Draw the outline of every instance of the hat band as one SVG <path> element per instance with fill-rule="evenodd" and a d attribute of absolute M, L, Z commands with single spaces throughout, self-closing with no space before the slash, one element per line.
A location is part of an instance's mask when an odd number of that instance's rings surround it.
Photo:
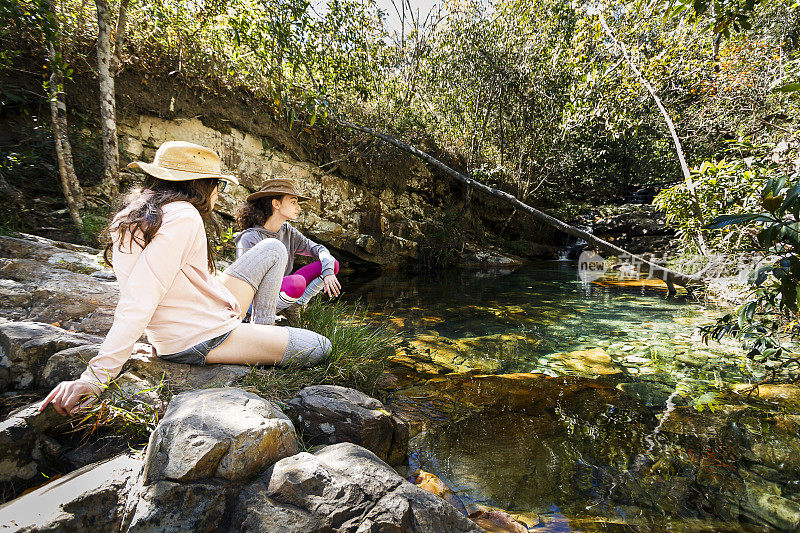
<path fill-rule="evenodd" d="M 196 165 L 189 163 L 183 163 L 175 161 L 163 160 L 156 162 L 154 161 L 153 165 L 170 170 L 185 171 L 199 174 L 218 175 L 221 173 L 221 169 L 214 170 L 210 171 L 206 170 L 199 170 Z"/>

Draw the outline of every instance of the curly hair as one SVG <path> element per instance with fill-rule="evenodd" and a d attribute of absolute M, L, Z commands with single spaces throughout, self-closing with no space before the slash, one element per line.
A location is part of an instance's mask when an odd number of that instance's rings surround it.
<path fill-rule="evenodd" d="M 121 202 L 120 210 L 105 231 L 109 238 L 104 250 L 103 257 L 107 265 L 113 266 L 111 258 L 114 244 L 112 233 L 119 233 L 118 249 L 121 250 L 127 236 L 131 245 L 135 243 L 143 248 L 153 240 L 163 222 L 162 207 L 170 202 L 185 201 L 191 204 L 198 210 L 206 227 L 210 226 L 215 233 L 219 234 L 219 226 L 212 216 L 213 208 L 211 197 L 217 182 L 217 178 L 207 178 L 183 181 L 167 181 L 146 174 L 142 184 L 131 189 Z M 208 268 L 211 273 L 216 272 L 213 247 L 207 235 Z M 130 210 L 124 212 L 131 204 L 135 204 Z"/>
<path fill-rule="evenodd" d="M 253 227 L 263 225 L 273 213 L 272 200 L 282 201 L 285 194 L 269 196 L 263 197 L 251 202 L 243 202 L 237 206 L 234 216 L 240 231 Z"/>

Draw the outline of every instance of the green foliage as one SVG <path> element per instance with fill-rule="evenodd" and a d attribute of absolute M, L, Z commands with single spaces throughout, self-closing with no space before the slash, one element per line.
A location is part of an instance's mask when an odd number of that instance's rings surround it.
<path fill-rule="evenodd" d="M 661 6 L 665 8 L 665 17 L 676 16 L 686 12 L 693 21 L 710 20 L 710 28 L 713 33 L 730 37 L 732 31 L 737 32 L 745 30 L 751 30 L 753 26 L 753 17 L 758 6 L 765 4 L 771 0 L 664 0 Z"/>
<path fill-rule="evenodd" d="M 760 193 L 760 210 L 756 212 L 723 215 L 716 217 L 708 229 L 726 229 L 732 226 L 747 225 L 757 230 L 755 237 L 757 247 L 764 259 L 752 273 L 748 282 L 751 289 L 751 296 L 735 313 L 727 314 L 714 324 L 703 328 L 704 338 L 720 339 L 728 334 L 743 341 L 748 357 L 762 363 L 773 370 L 773 379 L 782 369 L 800 370 L 800 356 L 795 341 L 800 333 L 800 172 L 790 173 L 767 179 Z"/>
<path fill-rule="evenodd" d="M 433 221 L 426 225 L 423 238 L 419 245 L 416 263 L 416 268 L 427 271 L 437 271 L 455 268 L 463 251 L 467 236 L 463 209 L 455 208 L 444 213 L 440 219 Z"/>
<path fill-rule="evenodd" d="M 752 212 L 761 204 L 761 193 L 764 182 L 781 169 L 772 160 L 770 147 L 752 145 L 748 143 L 737 143 L 728 153 L 745 151 L 754 155 L 727 159 L 704 161 L 699 167 L 692 169 L 691 175 L 703 215 L 706 220 L 711 220 L 723 214 L 735 215 Z M 682 249 L 686 252 L 697 252 L 698 236 L 702 229 L 698 220 L 694 217 L 690 205 L 689 194 L 684 182 L 659 192 L 653 203 L 665 212 L 667 222 L 677 229 Z M 705 237 L 706 245 L 712 250 L 723 253 L 740 252 L 750 244 L 752 233 L 749 228 L 743 227 L 723 233 L 717 232 Z"/>
<path fill-rule="evenodd" d="M 131 445 L 146 443 L 165 411 L 170 395 L 161 383 L 154 388 L 136 389 L 122 385 L 119 378 L 111 381 L 100 400 L 80 412 L 81 418 L 76 422 L 75 431 L 83 434 L 83 439 L 88 439 L 97 432 L 110 430 L 117 436 L 126 438 Z"/>
<path fill-rule="evenodd" d="M 329 338 L 333 347 L 332 352 L 321 365 L 309 368 L 295 367 L 253 367 L 250 374 L 244 379 L 242 386 L 270 400 L 280 402 L 288 400 L 291 396 L 304 387 L 319 384 L 333 384 L 353 388 L 372 395 L 376 389 L 378 380 L 383 372 L 388 357 L 394 354 L 395 346 L 398 340 L 396 333 L 362 318 L 360 305 L 349 306 L 339 301 L 324 302 L 322 296 L 314 299 L 302 313 L 304 326 Z"/>

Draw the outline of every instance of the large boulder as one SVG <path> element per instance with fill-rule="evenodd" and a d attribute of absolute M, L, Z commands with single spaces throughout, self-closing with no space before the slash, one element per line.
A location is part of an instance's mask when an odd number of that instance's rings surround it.
<path fill-rule="evenodd" d="M 392 465 L 404 464 L 407 459 L 409 431 L 407 423 L 395 416 L 379 401 L 353 389 L 327 385 L 319 385 L 304 388 L 289 403 L 292 417 L 307 444 L 333 444 L 343 442 L 350 442 L 364 447 L 376 454 L 380 459 Z"/>
<path fill-rule="evenodd" d="M 61 445 L 52 437 L 57 428 L 65 422 L 65 418 L 49 407 L 42 412 L 39 411 L 39 401 L 12 412 L 8 418 L 0 424 L 0 483 L 14 483 L 18 485 L 22 482 L 33 480 L 37 477 L 44 467 L 52 463 L 62 452 Z"/>
<path fill-rule="evenodd" d="M 118 297 L 118 288 L 115 282 L 97 275 L 102 267 L 99 261 L 99 250 L 50 240 L 23 234 L 23 238 L 0 237 L 0 315 L 15 320 L 29 320 L 59 324 L 65 327 L 92 334 L 104 335 L 110 327 L 113 320 L 113 313 Z"/>
<path fill-rule="evenodd" d="M 228 487 L 217 482 L 178 483 L 167 481 L 160 481 L 147 485 L 139 485 L 131 495 L 129 506 L 126 511 L 123 527 L 127 533 L 198 531 L 223 531 Z"/>
<path fill-rule="evenodd" d="M 271 403 L 255 395 L 235 388 L 197 390 L 180 394 L 172 399 L 163 418 L 151 436 L 148 447 L 143 483 L 148 484 L 161 480 L 188 481 L 216 477 L 237 480 L 253 477 L 278 460 L 297 453 L 298 447 L 294 428 L 289 418 Z"/>
<path fill-rule="evenodd" d="M 90 465 L 69 474 L 0 507 L 0 532 L 35 532 L 90 531 L 94 533 L 113 532 L 119 531 L 122 518 L 123 503 L 142 464 L 141 456 L 125 454 L 107 461 Z"/>
<path fill-rule="evenodd" d="M 449 532 L 482 531 L 473 522 L 441 498 L 406 481 L 389 466 L 369 450 L 350 443 L 340 443 L 325 448 L 313 454 L 305 452 L 280 460 L 253 483 L 240 492 L 232 520 L 232 529 L 243 531 L 306 533 L 327 531 L 342 532 L 366 532 L 377 531 L 422 532 L 445 531 Z"/>
<path fill-rule="evenodd" d="M 0 392 L 7 390 L 22 390 L 39 386 L 38 379 L 47 359 L 56 352 L 73 347 L 99 343 L 102 339 L 93 335 L 73 333 L 52 325 L 38 322 L 0 322 Z"/>

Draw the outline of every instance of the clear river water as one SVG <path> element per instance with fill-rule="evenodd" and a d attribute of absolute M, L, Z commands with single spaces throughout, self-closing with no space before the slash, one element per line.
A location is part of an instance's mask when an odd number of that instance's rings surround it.
<path fill-rule="evenodd" d="M 392 377 L 386 384 L 386 402 L 411 421 L 410 470 L 420 469 L 437 475 L 470 509 L 502 508 L 536 531 L 759 531 L 800 528 L 800 389 L 792 385 L 749 386 L 765 376 L 765 370 L 746 359 L 736 341 L 704 344 L 697 328 L 723 312 L 687 298 L 669 298 L 664 287 L 638 282 L 581 283 L 574 263 L 545 262 L 526 265 L 512 271 L 461 271 L 429 277 L 390 273 L 374 277 L 352 274 L 343 278 L 346 300 L 363 302 L 376 322 L 396 329 L 403 340 L 390 366 Z"/>

